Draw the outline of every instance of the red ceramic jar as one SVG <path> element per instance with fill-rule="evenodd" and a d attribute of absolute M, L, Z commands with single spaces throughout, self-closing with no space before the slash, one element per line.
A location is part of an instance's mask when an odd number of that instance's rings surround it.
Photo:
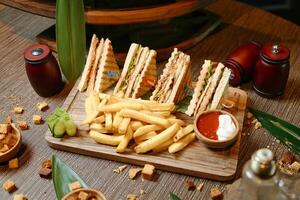
<path fill-rule="evenodd" d="M 283 95 L 286 85 L 288 79 L 290 66 L 289 62 L 290 52 L 288 48 L 283 45 L 266 44 L 261 50 L 260 57 L 256 64 L 253 77 L 253 87 L 256 92 L 260 95 L 264 97 L 274 97 L 278 96 Z"/>
<path fill-rule="evenodd" d="M 231 70 L 230 84 L 234 86 L 236 86 L 249 81 L 251 80 L 256 62 L 259 57 L 259 53 L 262 45 L 256 42 L 252 41 L 248 43 L 239 47 L 229 54 L 228 58 L 225 60 L 224 65 Z"/>
<path fill-rule="evenodd" d="M 52 96 L 58 93 L 62 90 L 64 85 L 59 67 L 57 62 L 51 51 L 48 46 L 44 45 L 37 44 L 27 48 L 24 52 L 25 66 L 27 75 L 30 82 L 33 88 L 37 94 L 43 97 L 47 97 Z"/>

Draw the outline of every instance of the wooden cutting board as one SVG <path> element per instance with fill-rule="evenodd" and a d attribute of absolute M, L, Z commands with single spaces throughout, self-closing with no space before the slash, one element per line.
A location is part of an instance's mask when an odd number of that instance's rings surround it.
<path fill-rule="evenodd" d="M 194 176 L 206 178 L 221 181 L 227 181 L 233 179 L 237 168 L 238 156 L 240 147 L 241 131 L 240 131 L 238 139 L 236 143 L 228 149 L 216 151 L 208 148 L 199 141 L 196 141 L 183 150 L 175 154 L 169 154 L 168 152 L 158 153 L 137 154 L 129 149 L 123 154 L 116 153 L 115 148 L 107 145 L 98 144 L 88 136 L 88 126 L 79 126 L 79 137 L 74 137 L 54 138 L 49 130 L 47 132 L 45 137 L 49 145 L 53 148 L 60 150 L 112 160 L 139 165 L 143 165 L 147 163 L 152 163 L 157 168 L 163 170 Z M 86 97 L 84 93 L 80 93 L 77 89 L 77 83 L 65 101 L 63 107 L 71 114 L 74 119 L 75 123 L 79 124 L 85 117 L 84 102 Z M 230 87 L 228 90 L 228 96 L 227 98 L 235 102 L 235 106 L 228 111 L 236 117 L 242 130 L 247 98 L 246 92 L 240 89 Z M 188 123 L 193 123 L 193 118 L 181 113 L 177 113 L 176 115 Z"/>

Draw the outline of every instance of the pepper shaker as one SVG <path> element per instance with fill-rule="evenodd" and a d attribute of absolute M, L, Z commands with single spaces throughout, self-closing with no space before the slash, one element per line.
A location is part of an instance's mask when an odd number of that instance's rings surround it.
<path fill-rule="evenodd" d="M 52 96 L 60 92 L 63 88 L 64 84 L 58 64 L 49 47 L 45 45 L 36 44 L 29 47 L 24 51 L 25 66 L 27 75 L 31 85 L 37 94 L 43 97 L 47 97 Z"/>
<path fill-rule="evenodd" d="M 289 62 L 290 52 L 288 48 L 281 44 L 267 44 L 263 46 L 263 47 L 260 53 L 260 57 L 257 61 L 254 71 L 253 78 L 253 87 L 256 92 L 261 96 L 270 98 L 279 96 L 283 95 L 288 79 L 290 66 Z"/>

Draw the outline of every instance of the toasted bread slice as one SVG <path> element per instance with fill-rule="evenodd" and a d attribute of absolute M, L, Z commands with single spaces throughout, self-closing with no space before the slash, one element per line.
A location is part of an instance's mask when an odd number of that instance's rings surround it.
<path fill-rule="evenodd" d="M 170 103 L 172 102 L 177 103 L 181 100 L 186 96 L 184 89 L 190 83 L 191 79 L 191 70 L 190 57 L 182 52 L 175 48 L 170 57 L 154 91 L 149 99 L 160 102 L 166 102 Z"/>
<path fill-rule="evenodd" d="M 142 70 L 138 75 L 136 78 L 133 88 L 132 98 L 138 98 L 142 96 L 146 93 L 153 87 L 157 80 L 157 76 L 156 57 L 157 53 L 153 50 L 150 50 L 149 54 L 146 59 L 145 62 L 144 66 Z"/>
<path fill-rule="evenodd" d="M 190 116 L 192 116 L 194 113 L 197 103 L 198 102 L 201 95 L 205 87 L 206 81 L 207 81 L 206 78 L 210 78 L 207 76 L 212 64 L 213 63 L 209 60 L 205 60 L 203 66 L 202 64 L 202 69 L 200 72 L 200 76 L 199 74 L 198 80 L 195 87 L 193 95 L 187 110 L 185 113 L 186 114 Z"/>
<path fill-rule="evenodd" d="M 109 39 L 105 39 L 104 45 L 101 57 L 99 62 L 96 80 L 94 88 L 94 91 L 99 92 L 103 92 L 119 79 L 120 75 L 120 70 L 117 64 L 117 62 L 114 55 L 113 48 Z"/>
<path fill-rule="evenodd" d="M 93 34 L 93 35 L 90 46 L 86 62 L 82 75 L 80 81 L 78 85 L 78 90 L 82 92 L 86 90 L 88 86 L 88 84 L 90 77 L 90 73 L 93 66 L 94 60 L 95 62 L 95 57 L 97 46 L 99 42 L 99 40 L 95 34 Z"/>
<path fill-rule="evenodd" d="M 231 71 L 227 68 L 225 68 L 222 75 L 221 80 L 219 82 L 218 87 L 217 87 L 214 95 L 213 98 L 210 108 L 210 110 L 217 109 L 219 106 L 223 95 L 226 91 L 227 87 L 228 88 L 230 76 L 231 75 Z"/>
<path fill-rule="evenodd" d="M 141 46 L 138 44 L 132 43 L 130 47 L 127 55 L 125 61 L 123 69 L 121 73 L 121 75 L 115 87 L 113 94 L 115 95 L 121 92 L 125 94 L 131 73 L 133 73 L 137 59 L 136 59 L 141 52 Z"/>
<path fill-rule="evenodd" d="M 99 65 L 99 62 L 101 58 L 104 46 L 104 40 L 102 37 L 97 48 L 96 52 L 95 61 L 94 60 L 93 66 L 90 73 L 90 79 L 88 83 L 87 91 L 87 95 L 93 93 L 96 79 L 96 77 Z"/>
<path fill-rule="evenodd" d="M 214 93 L 221 77 L 223 70 L 225 66 L 221 63 L 219 63 L 214 73 L 211 78 L 211 82 L 207 90 L 203 94 L 204 96 L 200 103 L 199 110 L 198 108 L 197 113 L 200 113 L 206 111 L 209 107 L 208 108 L 211 99 L 212 99 Z"/>

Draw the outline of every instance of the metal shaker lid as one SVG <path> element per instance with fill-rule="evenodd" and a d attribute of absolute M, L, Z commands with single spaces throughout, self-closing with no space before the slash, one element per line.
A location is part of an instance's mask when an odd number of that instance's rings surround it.
<path fill-rule="evenodd" d="M 50 48 L 46 45 L 36 44 L 27 48 L 24 52 L 24 57 L 27 61 L 32 62 L 39 62 L 43 60 L 48 57 L 51 52 Z"/>
<path fill-rule="evenodd" d="M 275 44 L 269 43 L 265 45 L 264 45 L 261 51 L 261 56 L 262 56 L 268 60 L 272 62 L 272 61 L 275 62 L 281 61 L 288 60 L 290 56 L 290 50 L 282 44 Z"/>
<path fill-rule="evenodd" d="M 266 148 L 265 148 L 257 150 L 251 157 L 251 162 L 250 167 L 251 165 L 251 170 L 258 176 L 262 178 L 269 178 L 276 174 L 276 164 L 273 158 L 274 158 L 272 151 Z"/>

